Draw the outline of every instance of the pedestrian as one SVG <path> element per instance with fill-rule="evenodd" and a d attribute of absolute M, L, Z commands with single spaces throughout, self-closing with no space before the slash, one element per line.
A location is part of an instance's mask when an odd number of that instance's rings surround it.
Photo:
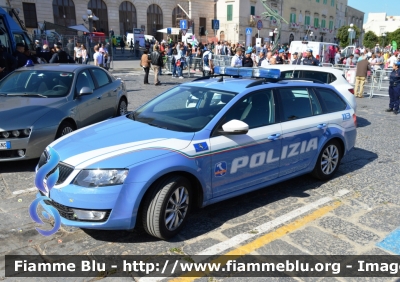
<path fill-rule="evenodd" d="M 262 63 L 263 60 L 265 60 L 265 54 L 264 52 L 266 51 L 262 50 L 261 50 L 259 54 L 259 58 L 257 64 L 258 67 L 260 67 Z"/>
<path fill-rule="evenodd" d="M 74 59 L 65 51 L 63 50 L 61 42 L 57 42 L 55 45 L 56 53 L 55 52 L 49 62 L 50 63 L 75 63 Z"/>
<path fill-rule="evenodd" d="M 251 57 L 252 52 L 252 48 L 250 46 L 247 51 L 246 49 L 245 56 L 242 61 L 242 66 L 245 67 L 253 67 L 254 63 Z"/>
<path fill-rule="evenodd" d="M 291 62 L 292 65 L 301 65 L 302 63 L 301 57 L 300 59 L 298 56 L 298 52 L 294 52 L 293 55 L 293 60 Z"/>
<path fill-rule="evenodd" d="M 35 48 L 36 54 L 40 53 L 42 50 L 42 46 L 41 48 L 39 40 L 35 40 Z"/>
<path fill-rule="evenodd" d="M 66 48 L 67 46 L 67 51 L 69 56 L 72 58 L 74 58 L 74 51 L 75 45 L 73 39 L 69 39 Z"/>
<path fill-rule="evenodd" d="M 272 58 L 272 53 L 273 52 L 269 51 L 268 50 L 266 58 L 262 61 L 261 66 L 262 67 L 268 67 L 270 65 L 270 61 Z"/>
<path fill-rule="evenodd" d="M 276 64 L 284 64 L 285 59 L 284 56 L 285 51 L 284 49 L 280 49 L 278 53 L 278 56 L 276 58 Z"/>
<path fill-rule="evenodd" d="M 99 47 L 97 44 L 94 48 L 95 53 L 93 54 L 94 64 L 95 66 L 104 67 L 104 57 L 102 53 L 100 52 L 99 51 Z"/>
<path fill-rule="evenodd" d="M 353 63 L 354 56 L 355 55 L 351 54 L 347 57 L 346 62 L 346 67 L 349 68 L 349 67 L 354 66 L 354 61 Z"/>
<path fill-rule="evenodd" d="M 355 97 L 359 98 L 363 98 L 364 92 L 364 87 L 365 81 L 369 70 L 370 71 L 371 70 L 370 65 L 365 54 L 360 57 L 362 59 L 358 61 L 356 68 L 356 80 L 354 89 L 354 93 Z"/>
<path fill-rule="evenodd" d="M 195 61 L 193 69 L 195 72 L 198 67 L 199 72 L 200 71 L 202 71 L 202 60 L 203 54 L 201 49 L 199 48 L 197 48 L 197 51 L 195 57 Z"/>
<path fill-rule="evenodd" d="M 399 110 L 400 94 L 400 72 L 399 65 L 400 67 L 400 62 L 397 62 L 394 66 L 392 71 L 390 75 L 389 88 L 389 97 L 390 99 L 389 104 L 389 108 L 385 110 L 387 111 L 385 112 L 393 112 L 393 114 L 397 115 Z"/>
<path fill-rule="evenodd" d="M 74 49 L 74 57 L 75 63 L 80 64 L 82 64 L 82 52 L 81 45 L 78 43 L 76 43 L 76 47 Z"/>
<path fill-rule="evenodd" d="M 319 66 L 319 62 L 313 55 L 313 50 L 311 49 L 307 49 L 306 51 L 307 55 L 306 56 L 303 60 L 303 65 L 308 65 Z"/>
<path fill-rule="evenodd" d="M 42 51 L 38 53 L 37 52 L 37 56 L 41 58 L 41 59 L 47 63 L 49 62 L 52 56 L 52 53 L 51 53 L 47 44 L 44 44 L 42 48 Z"/>
<path fill-rule="evenodd" d="M 117 48 L 116 50 L 117 44 L 117 40 L 115 36 L 113 34 L 112 39 L 112 43 L 113 53 L 116 54 Z"/>
<path fill-rule="evenodd" d="M 341 56 L 340 49 L 337 49 L 335 56 L 334 63 L 335 65 L 339 65 L 341 60 Z"/>
<path fill-rule="evenodd" d="M 277 64 L 276 59 L 275 57 L 271 57 L 270 61 L 270 65 L 276 65 Z"/>
<path fill-rule="evenodd" d="M 151 65 L 153 65 L 154 77 L 154 83 L 156 86 L 161 85 L 161 84 L 158 78 L 159 70 L 163 65 L 163 59 L 160 52 L 159 51 L 159 45 L 155 46 L 155 52 L 154 50 L 151 54 Z"/>
<path fill-rule="evenodd" d="M 121 53 L 124 54 L 125 46 L 125 42 L 122 37 L 120 40 Z"/>
<path fill-rule="evenodd" d="M 25 54 L 25 44 L 21 43 L 17 43 L 16 46 L 16 51 L 14 55 L 15 55 L 17 62 L 17 68 L 19 68 L 25 66 L 28 60 L 28 58 Z"/>
<path fill-rule="evenodd" d="M 147 50 L 145 50 L 142 55 L 140 64 L 143 69 L 145 73 L 144 78 L 144 84 L 149 84 L 148 79 L 150 67 L 151 61 L 149 58 Z"/>
<path fill-rule="evenodd" d="M 85 46 L 82 43 L 81 47 L 82 57 L 82 64 L 87 64 L 88 62 L 89 56 L 87 55 L 89 55 Z"/>
<path fill-rule="evenodd" d="M 232 57 L 231 62 L 231 66 L 234 67 L 238 67 L 242 66 L 242 61 L 243 61 L 242 57 L 242 53 L 243 51 L 241 47 L 237 47 L 236 50 L 236 54 Z"/>
<path fill-rule="evenodd" d="M 213 52 L 212 54 L 210 43 L 209 45 L 205 45 L 203 54 L 202 58 L 203 64 L 203 77 L 208 76 L 209 76 L 212 74 L 213 66 Z"/>

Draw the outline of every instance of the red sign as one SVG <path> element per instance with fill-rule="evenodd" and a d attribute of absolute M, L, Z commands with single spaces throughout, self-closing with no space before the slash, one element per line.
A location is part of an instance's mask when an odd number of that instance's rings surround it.
<path fill-rule="evenodd" d="M 185 36 L 187 31 L 188 30 L 182 29 L 182 35 Z"/>

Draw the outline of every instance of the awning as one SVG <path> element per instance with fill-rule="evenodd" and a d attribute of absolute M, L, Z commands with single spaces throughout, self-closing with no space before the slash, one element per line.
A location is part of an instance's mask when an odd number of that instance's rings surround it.
<path fill-rule="evenodd" d="M 174 35 L 179 35 L 180 29 L 181 28 L 171 28 L 171 34 Z M 158 32 L 167 34 L 168 33 L 167 28 L 163 28 L 165 29 L 161 29 L 156 32 Z"/>
<path fill-rule="evenodd" d="M 69 26 L 68 28 L 83 32 L 85 32 L 89 33 L 89 31 L 83 24 L 79 24 L 81 25 Z"/>

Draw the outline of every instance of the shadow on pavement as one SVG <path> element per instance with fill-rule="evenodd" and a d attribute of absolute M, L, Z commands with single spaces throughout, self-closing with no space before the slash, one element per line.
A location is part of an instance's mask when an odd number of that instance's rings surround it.
<path fill-rule="evenodd" d="M 357 128 L 364 127 L 371 125 L 371 121 L 370 123 L 367 119 L 357 116 L 357 127 L 359 127 Z"/>
<path fill-rule="evenodd" d="M 27 172 L 31 171 L 34 172 L 35 170 L 36 165 L 38 164 L 39 158 L 36 159 L 27 160 L 21 161 L 1 162 L 0 163 L 0 173 L 19 172 Z"/>
<path fill-rule="evenodd" d="M 214 230 L 220 227 L 228 221 L 250 213 L 257 209 L 265 206 L 274 204 L 273 210 L 289 212 L 291 207 L 286 203 L 293 198 L 307 198 L 312 196 L 308 192 L 319 187 L 325 182 L 316 179 L 307 174 L 302 176 L 289 180 L 249 193 L 199 209 L 193 211 L 186 225 L 178 235 L 167 242 L 180 242 L 194 238 Z M 140 225 L 139 227 L 131 232 L 127 231 L 112 231 L 90 230 L 84 230 L 87 234 L 95 239 L 109 242 L 132 243 L 161 241 L 149 235 L 148 235 Z M 354 172 L 362 167 L 378 158 L 378 154 L 359 148 L 355 148 L 346 156 L 347 161 L 341 165 L 335 177 Z M 298 208 L 295 204 L 293 209 Z M 265 216 L 271 216 L 270 214 L 265 214 Z M 266 218 L 265 221 L 271 220 Z M 272 215 L 273 218 L 277 215 Z M 254 225 L 259 225 L 259 222 Z"/>

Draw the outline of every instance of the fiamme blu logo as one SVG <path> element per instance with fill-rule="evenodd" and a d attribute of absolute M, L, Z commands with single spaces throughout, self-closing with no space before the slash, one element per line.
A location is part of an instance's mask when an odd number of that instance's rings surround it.
<path fill-rule="evenodd" d="M 35 186 L 42 192 L 46 195 L 49 195 L 50 190 L 54 187 L 59 177 L 59 170 L 57 167 L 60 158 L 56 151 L 49 147 L 46 148 L 48 153 L 49 157 L 47 161 L 43 166 L 39 168 L 36 174 L 35 181 Z M 42 214 L 48 220 L 50 216 L 54 218 L 54 227 L 50 230 L 43 230 L 37 227 L 35 228 L 41 235 L 45 236 L 49 236 L 57 232 L 61 225 L 61 218 L 59 213 L 55 207 L 51 206 L 47 206 L 47 211 L 43 211 Z M 31 204 L 29 208 L 29 212 L 32 219 L 37 223 L 42 225 L 44 223 L 39 216 L 37 212 L 37 208 L 40 202 L 45 200 L 52 201 L 51 199 L 46 196 L 40 196 L 34 200 Z M 51 171 L 52 173 L 48 175 Z"/>

